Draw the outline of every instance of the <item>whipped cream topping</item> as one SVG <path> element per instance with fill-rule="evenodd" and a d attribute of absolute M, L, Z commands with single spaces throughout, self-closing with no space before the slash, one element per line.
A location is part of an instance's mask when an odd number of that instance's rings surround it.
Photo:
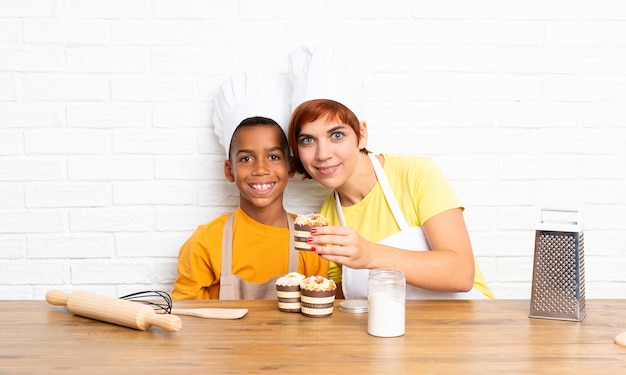
<path fill-rule="evenodd" d="M 294 223 L 298 225 L 315 226 L 327 226 L 328 222 L 325 217 L 317 213 L 313 213 L 305 215 L 298 215 L 294 221 Z"/>
<path fill-rule="evenodd" d="M 287 286 L 295 286 L 300 285 L 300 284 L 305 278 L 305 276 L 297 272 L 291 272 L 277 279 L 276 284 L 276 285 Z"/>
<path fill-rule="evenodd" d="M 334 281 L 320 276 L 310 276 L 312 277 L 305 278 L 300 284 L 301 289 L 313 291 L 325 291 L 332 290 L 336 289 L 336 285 Z"/>

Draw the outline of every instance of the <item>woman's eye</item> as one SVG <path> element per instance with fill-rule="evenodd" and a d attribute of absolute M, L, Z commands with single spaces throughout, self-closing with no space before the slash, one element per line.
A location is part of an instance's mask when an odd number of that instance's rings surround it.
<path fill-rule="evenodd" d="M 335 132 L 331 134 L 332 139 L 335 140 L 340 140 L 344 137 L 344 133 L 340 132 Z"/>
<path fill-rule="evenodd" d="M 313 143 L 313 139 L 310 137 L 303 137 L 300 139 L 300 143 L 306 145 Z"/>

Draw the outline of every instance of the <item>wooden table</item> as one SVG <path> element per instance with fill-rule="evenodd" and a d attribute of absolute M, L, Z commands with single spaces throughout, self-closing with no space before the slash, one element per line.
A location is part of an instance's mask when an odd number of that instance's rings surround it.
<path fill-rule="evenodd" d="M 218 320 L 181 316 L 183 327 L 179 332 L 167 333 L 156 328 L 140 331 L 72 315 L 62 307 L 52 306 L 43 301 L 0 301 L 0 374 L 51 374 L 55 373 L 108 374 L 205 374 L 254 373 L 327 374 L 380 373 L 409 374 L 440 373 L 469 374 L 555 373 L 562 374 L 626 374 L 626 348 L 613 343 L 615 335 L 626 330 L 626 300 L 587 300 L 587 317 L 581 322 L 575 322 L 528 318 L 529 301 L 523 300 L 475 301 L 407 301 L 406 335 L 394 338 L 379 338 L 367 335 L 367 314 L 350 314 L 335 310 L 330 318 L 309 318 L 296 313 L 278 312 L 276 301 L 195 301 L 175 302 L 175 307 L 226 307 L 249 308 L 248 314 L 240 320 Z"/>

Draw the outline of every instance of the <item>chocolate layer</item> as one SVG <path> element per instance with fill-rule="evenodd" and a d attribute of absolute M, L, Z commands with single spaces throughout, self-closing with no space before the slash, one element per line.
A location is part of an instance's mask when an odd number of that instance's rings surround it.
<path fill-rule="evenodd" d="M 326 317 L 331 315 L 333 313 L 336 290 L 335 288 L 334 290 L 322 291 L 301 290 L 301 311 L 303 315 L 310 317 Z"/>
<path fill-rule="evenodd" d="M 300 286 L 298 285 L 276 285 L 276 289 L 277 291 L 292 292 L 300 292 Z"/>
<path fill-rule="evenodd" d="M 298 231 L 309 232 L 313 226 L 308 225 L 294 224 L 294 230 Z"/>
<path fill-rule="evenodd" d="M 296 250 L 300 250 L 309 251 L 312 246 L 307 243 L 307 239 L 310 235 L 311 226 L 305 225 L 294 224 L 294 238 L 295 246 Z"/>
<path fill-rule="evenodd" d="M 291 286 L 276 285 L 278 305 L 279 311 L 286 312 L 301 312 L 300 285 Z"/>
<path fill-rule="evenodd" d="M 336 294 L 336 289 L 323 291 L 316 291 L 303 289 L 300 291 L 301 295 L 320 298 L 318 297 L 326 297 L 335 296 Z"/>

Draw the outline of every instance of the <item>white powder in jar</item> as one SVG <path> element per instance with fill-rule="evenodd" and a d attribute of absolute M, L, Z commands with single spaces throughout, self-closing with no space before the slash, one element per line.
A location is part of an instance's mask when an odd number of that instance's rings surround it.
<path fill-rule="evenodd" d="M 400 336 L 405 333 L 405 283 L 404 276 L 401 272 L 388 270 L 376 270 L 371 272 L 368 284 L 368 334 L 381 337 L 391 337 Z"/>

